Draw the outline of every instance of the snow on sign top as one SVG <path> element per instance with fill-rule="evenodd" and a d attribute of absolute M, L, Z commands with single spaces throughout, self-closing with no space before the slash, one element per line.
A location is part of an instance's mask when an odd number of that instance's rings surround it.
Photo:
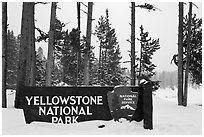
<path fill-rule="evenodd" d="M 135 112 L 136 108 L 137 108 L 138 98 L 138 92 L 132 92 L 130 87 L 120 86 L 116 86 L 113 91 L 110 91 L 107 93 L 108 101 L 109 108 L 111 112 L 111 114 L 115 121 L 117 121 L 121 118 L 126 118 L 128 120 L 132 120 L 132 117 Z"/>

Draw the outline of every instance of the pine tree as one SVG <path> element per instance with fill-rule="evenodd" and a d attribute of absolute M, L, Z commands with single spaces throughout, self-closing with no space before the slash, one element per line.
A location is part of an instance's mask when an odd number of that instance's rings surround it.
<path fill-rule="evenodd" d="M 192 2 L 189 3 L 189 8 L 188 17 L 186 16 L 187 23 L 186 21 L 184 27 L 184 52 L 186 61 L 185 74 L 184 89 L 183 106 L 187 106 L 187 94 L 188 90 L 189 74 L 192 74 L 193 80 L 193 81 L 198 83 L 198 84 L 202 83 L 202 31 L 201 27 L 202 23 L 202 20 L 196 19 L 196 14 L 192 19 Z"/>
<path fill-rule="evenodd" d="M 106 21 L 105 17 L 101 16 L 99 19 L 98 24 L 98 26 L 96 26 L 96 30 L 95 33 L 98 38 L 100 42 L 99 49 L 99 64 L 98 77 L 98 81 L 100 81 L 101 82 L 104 77 L 104 73 L 103 66 L 102 67 L 103 63 L 103 60 L 104 56 L 103 56 L 106 40 L 105 36 L 106 34 L 106 30 L 107 26 L 106 23 L 107 19 Z"/>
<path fill-rule="evenodd" d="M 77 29 L 72 29 L 72 30 L 68 35 L 68 31 L 65 33 L 63 42 L 62 47 L 62 56 L 61 61 L 63 72 L 63 78 L 62 78 L 64 82 L 70 85 L 77 85 L 76 73 L 79 73 L 78 77 L 80 77 L 80 70 L 76 71 L 77 63 L 77 54 L 79 50 L 82 50 L 81 47 L 82 46 L 78 47 L 79 44 L 77 43 L 80 43 L 79 38 L 79 30 Z M 78 84 L 80 84 L 80 81 L 78 81 Z M 80 68 L 81 70 L 81 67 Z"/>
<path fill-rule="evenodd" d="M 43 54 L 43 49 L 40 47 L 39 47 L 36 53 L 36 86 L 44 86 L 45 79 L 46 67 L 46 59 L 44 55 Z"/>
<path fill-rule="evenodd" d="M 20 39 L 20 36 L 16 37 L 16 35 L 15 37 L 13 31 L 8 30 L 7 37 L 8 41 L 7 39 L 7 80 L 6 78 L 7 82 L 7 88 L 14 89 L 16 89 L 17 84 L 16 80 L 17 82 L 17 73 L 19 58 Z"/>
<path fill-rule="evenodd" d="M 85 76 L 84 75 L 84 66 L 85 52 L 84 52 L 86 48 L 86 37 L 84 37 L 84 35 L 80 40 L 79 36 L 80 31 L 79 30 L 74 28 L 68 35 L 68 31 L 65 32 L 61 40 L 61 45 L 62 49 L 61 52 L 62 56 L 61 56 L 60 60 L 62 67 L 62 81 L 70 85 L 82 85 Z M 90 58 L 90 68 L 89 72 L 90 76 L 90 81 L 89 83 L 90 85 L 95 84 L 97 83 L 94 78 L 96 74 L 95 75 L 95 70 L 97 61 L 93 52 L 93 48 L 91 45 L 89 54 Z M 80 51 L 80 64 L 78 64 L 78 58 L 78 54 Z M 76 69 L 77 65 L 79 65 L 80 66 L 78 70 L 78 72 L 77 71 Z M 76 81 L 76 74 L 78 73 L 78 78 Z M 79 44 L 80 43 L 80 46 L 78 46 Z"/>
<path fill-rule="evenodd" d="M 191 21 L 191 31 L 190 48 L 190 54 L 189 73 L 192 78 L 192 82 L 198 85 L 201 85 L 202 83 L 202 19 L 196 17 L 196 14 L 194 14 Z M 183 52 L 184 59 L 186 62 L 187 48 L 187 37 L 188 33 L 187 29 L 188 23 L 188 16 L 185 16 L 184 19 L 184 25 L 183 27 L 184 31 L 183 33 L 184 37 L 183 42 L 184 54 Z M 185 66 L 184 67 L 185 69 Z"/>
<path fill-rule="evenodd" d="M 66 26 L 65 23 L 61 22 L 59 19 L 55 18 L 54 35 L 54 43 L 53 47 L 51 47 L 53 51 L 52 60 L 54 62 L 52 68 L 51 77 L 50 75 L 51 81 L 51 85 L 54 86 L 58 84 L 58 83 L 63 81 L 63 70 L 61 62 L 62 54 L 62 50 L 65 43 L 67 42 L 68 30 L 64 30 L 62 29 Z M 49 34 L 43 31 L 39 28 L 37 28 L 35 29 L 39 32 L 40 36 L 37 36 L 36 40 L 37 42 L 44 41 L 46 42 L 49 38 Z M 79 47 L 76 44 L 74 47 L 75 49 Z M 78 36 L 77 37 L 78 39 Z"/>
<path fill-rule="evenodd" d="M 189 5 L 189 11 L 188 15 L 189 13 L 188 24 L 188 28 L 187 26 L 188 30 L 187 28 L 188 32 L 187 39 L 186 54 L 187 52 L 186 57 L 186 65 L 185 72 L 184 87 L 184 91 L 183 102 L 183 106 L 187 106 L 187 99 L 188 83 L 189 70 L 190 56 L 191 52 L 190 54 L 190 49 L 191 33 L 191 27 L 192 11 L 192 2 L 190 2 Z"/>
<path fill-rule="evenodd" d="M 102 85 L 113 85 L 124 84 L 124 82 L 122 76 L 122 70 L 120 66 L 120 61 L 122 57 L 121 58 L 120 52 L 120 48 L 118 44 L 116 35 L 115 30 L 116 29 L 111 28 L 111 24 L 109 22 L 108 8 L 106 11 L 106 17 L 101 16 L 99 19 L 98 24 L 96 27 L 96 34 L 100 42 L 100 47 L 99 64 L 99 68 L 98 73 L 99 71 L 98 79 Z"/>
<path fill-rule="evenodd" d="M 90 60 L 90 85 L 99 85 L 98 76 L 98 68 L 99 64 L 98 66 L 98 61 L 94 54 L 92 50 L 91 49 Z"/>
<path fill-rule="evenodd" d="M 152 63 L 151 59 L 155 51 L 156 52 L 159 48 L 160 50 L 159 39 L 153 40 L 155 39 L 148 38 L 149 33 L 148 32 L 144 32 L 144 30 L 143 26 L 140 27 L 141 33 L 140 32 L 141 39 L 137 39 L 139 40 L 141 44 L 141 48 L 140 63 L 140 73 L 138 77 L 139 81 L 142 79 L 146 79 L 147 81 L 151 81 L 152 76 L 156 75 L 155 74 L 155 71 L 156 65 Z M 153 85 L 153 90 L 154 90 L 158 89 L 159 85 L 159 81 L 152 81 Z"/>

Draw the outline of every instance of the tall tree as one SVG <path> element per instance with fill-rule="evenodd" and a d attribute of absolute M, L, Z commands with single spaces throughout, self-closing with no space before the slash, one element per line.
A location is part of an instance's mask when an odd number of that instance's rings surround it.
<path fill-rule="evenodd" d="M 39 47 L 36 53 L 36 86 L 43 86 L 45 81 L 46 67 L 46 59 L 44 55 L 43 54 L 43 49 L 40 47 Z"/>
<path fill-rule="evenodd" d="M 135 85 L 136 79 L 135 63 L 135 2 L 131 2 L 132 6 L 131 7 L 131 85 Z"/>
<path fill-rule="evenodd" d="M 182 67 L 185 71 L 184 91 L 183 96 L 182 105 L 186 106 L 187 104 L 187 93 L 189 78 L 187 77 L 191 76 L 192 83 L 197 85 L 198 87 L 202 82 L 202 19 L 196 18 L 196 14 L 195 13 L 193 17 L 192 14 L 192 7 L 190 2 L 189 7 L 189 14 L 184 17 L 183 20 L 183 29 L 182 27 L 183 33 L 182 45 L 183 51 L 183 62 Z M 178 63 L 177 56 L 182 56 L 180 55 L 174 55 L 173 59 L 175 64 L 178 65 L 180 65 Z M 184 97 L 184 95 L 186 98 L 184 102 Z M 194 5 L 198 8 L 195 4 Z M 186 70 L 187 68 L 187 72 Z"/>
<path fill-rule="evenodd" d="M 16 108 L 20 108 L 21 107 L 20 92 L 20 87 L 25 86 L 35 86 L 35 34 L 34 16 L 34 9 L 35 3 L 33 2 L 23 2 L 22 20 L 21 25 L 21 36 L 20 45 L 19 60 L 18 73 L 17 82 L 17 86 L 15 102 L 15 106 Z"/>
<path fill-rule="evenodd" d="M 82 74 L 79 72 L 81 72 L 83 67 L 81 66 L 78 71 L 78 72 L 76 70 L 77 65 L 78 63 L 78 59 L 77 57 L 79 50 L 82 50 L 81 47 L 82 46 L 78 47 L 79 39 L 79 33 L 80 33 L 78 29 L 72 29 L 72 30 L 68 35 L 68 31 L 66 31 L 66 32 L 63 39 L 64 39 L 63 41 L 61 53 L 62 53 L 61 62 L 63 69 L 63 81 L 70 85 L 74 85 L 81 84 L 79 80 L 78 82 L 76 78 L 76 74 L 77 72 L 78 73 L 78 78 L 80 78 L 81 79 L 79 74 Z"/>
<path fill-rule="evenodd" d="M 91 44 L 91 40 L 92 28 L 91 30 L 92 24 L 92 16 L 93 2 L 88 2 L 88 8 L 87 23 L 86 38 L 86 47 L 85 52 L 84 67 L 84 83 L 85 85 L 89 85 L 90 77 L 89 70 L 90 72 L 90 52 Z"/>
<path fill-rule="evenodd" d="M 93 52 L 93 49 L 95 48 L 91 47 L 90 60 L 90 85 L 99 85 L 98 76 L 98 70 L 99 64 L 98 66 L 98 61 Z"/>
<path fill-rule="evenodd" d="M 118 44 L 116 35 L 115 31 L 116 30 L 112 28 L 110 22 L 109 24 L 109 20 L 108 9 L 106 11 L 106 15 L 104 18 L 102 15 L 99 19 L 98 24 L 96 27 L 96 29 L 95 33 L 97 36 L 100 42 L 100 46 L 98 74 L 98 81 L 99 81 L 101 85 L 112 85 L 125 84 L 122 77 L 122 70 L 120 66 L 120 61 L 122 57 L 121 58 L 120 52 L 120 48 Z"/>
<path fill-rule="evenodd" d="M 187 96 L 188 86 L 188 82 L 189 70 L 190 56 L 191 52 L 190 52 L 191 36 L 191 27 L 192 11 L 192 2 L 190 2 L 189 5 L 189 10 L 188 17 L 189 15 L 188 22 L 188 31 L 187 46 L 187 50 L 186 48 L 187 55 L 186 60 L 187 58 L 186 63 L 185 77 L 184 86 L 184 93 L 183 102 L 183 106 L 187 106 Z"/>
<path fill-rule="evenodd" d="M 19 34 L 16 38 L 16 36 L 14 36 L 14 32 L 9 30 L 8 29 L 7 36 L 7 57 L 6 55 L 7 59 L 7 76 L 6 81 L 7 79 L 6 86 L 6 87 L 10 89 L 15 89 L 16 91 L 17 77 L 18 72 L 17 74 L 19 60 L 19 56 L 20 40 L 20 36 Z"/>
<path fill-rule="evenodd" d="M 141 49 L 140 64 L 140 74 L 138 79 L 140 80 L 142 79 L 146 79 L 147 81 L 151 81 L 153 85 L 153 90 L 157 90 L 159 87 L 159 81 L 152 81 L 151 79 L 155 74 L 155 70 L 156 66 L 151 60 L 154 53 L 155 52 L 159 49 L 160 49 L 159 39 L 153 40 L 155 39 L 148 38 L 149 33 L 143 31 L 144 29 L 142 25 L 141 24 L 140 31 L 141 29 L 141 34 L 140 32 L 141 39 L 137 39 L 139 40 L 141 44 Z"/>
<path fill-rule="evenodd" d="M 5 108 L 7 107 L 6 92 L 6 78 L 7 76 L 6 77 L 7 72 L 6 74 L 7 68 L 7 53 L 6 55 L 7 51 L 7 2 L 2 2 L 2 71 L 3 69 L 2 74 L 2 107 Z"/>
<path fill-rule="evenodd" d="M 178 105 L 182 105 L 183 103 L 183 2 L 179 2 L 179 19 L 178 34 L 178 79 L 179 77 L 178 82 Z"/>
<path fill-rule="evenodd" d="M 77 2 L 77 12 L 78 26 L 79 33 L 77 34 L 79 35 L 78 38 L 78 43 L 77 41 L 78 45 L 77 46 L 79 49 L 77 53 L 77 63 L 76 72 L 77 70 L 76 75 L 76 79 L 75 77 L 76 81 L 76 85 L 79 83 L 77 82 L 81 80 L 78 80 L 79 76 L 79 69 L 81 66 L 80 67 L 81 61 L 81 54 L 80 45 L 81 47 L 80 42 L 80 2 Z"/>
<path fill-rule="evenodd" d="M 62 49 L 64 45 L 69 44 L 69 40 L 67 38 L 68 34 L 68 30 L 64 31 L 63 28 L 64 27 L 66 26 L 64 22 L 63 24 L 59 19 L 56 18 L 55 20 L 54 33 L 54 39 L 53 56 L 53 61 L 54 63 L 52 67 L 51 85 L 54 86 L 58 84 L 58 83 L 63 81 L 63 70 L 61 62 L 62 54 Z M 48 38 L 49 40 L 49 34 L 44 32 L 39 28 L 36 28 L 36 29 L 40 34 L 41 35 L 37 37 L 36 41 L 39 42 L 43 40 L 46 41 Z M 78 44 L 77 44 L 74 42 L 73 50 L 74 49 L 76 50 L 78 48 Z M 78 33 L 74 36 L 77 40 L 77 42 L 79 41 L 78 38 Z M 77 32 L 80 32 L 78 30 L 77 28 Z M 74 76 L 73 80 L 74 79 L 76 81 Z M 44 84 L 45 86 L 45 81 Z M 75 72 L 74 74 L 76 74 Z"/>
<path fill-rule="evenodd" d="M 51 86 L 52 82 L 52 76 L 54 61 L 54 50 L 55 34 L 55 30 L 56 14 L 57 2 L 52 2 L 51 9 L 50 25 L 49 35 L 48 48 L 48 54 L 47 58 L 46 71 L 45 86 Z"/>
<path fill-rule="evenodd" d="M 198 86 L 202 84 L 202 18 L 197 18 L 195 13 L 192 17 L 191 22 L 191 33 L 190 54 L 191 52 L 190 56 L 189 71 L 189 73 L 191 77 L 192 83 L 197 84 Z M 185 59 L 187 54 L 187 50 L 188 32 L 188 17 L 187 15 L 184 19 L 184 38 L 183 42 L 184 54 Z"/>
<path fill-rule="evenodd" d="M 104 74 L 103 69 L 103 61 L 102 63 L 103 59 L 102 52 L 103 52 L 102 50 L 104 49 L 105 41 L 106 41 L 105 38 L 107 25 L 106 21 L 107 21 L 102 15 L 100 19 L 99 17 L 98 26 L 96 26 L 96 30 L 95 33 L 100 41 L 99 50 L 99 61 L 98 65 L 99 63 L 98 76 L 98 81 L 101 81 L 103 78 L 103 72 Z"/>
<path fill-rule="evenodd" d="M 139 59 L 135 57 L 135 7 L 136 7 L 138 7 L 142 9 L 147 9 L 149 11 L 153 11 L 160 10 L 160 9 L 148 3 L 144 3 L 143 5 L 137 5 L 135 6 L 135 4 L 136 3 L 132 2 L 132 6 L 131 8 L 132 10 L 131 15 L 132 13 L 131 17 L 132 21 L 131 26 L 131 42 L 128 40 L 131 44 L 131 85 L 135 85 L 136 75 L 136 70 L 138 65 L 135 65 L 135 61 Z M 142 58 L 140 58 L 139 72 L 138 76 L 139 80 L 138 78 L 138 85 L 140 82 L 141 70 L 142 66 L 141 61 Z M 140 56 L 142 56 L 142 49 L 140 52 Z M 142 42 L 141 44 L 141 50 L 142 48 Z"/>

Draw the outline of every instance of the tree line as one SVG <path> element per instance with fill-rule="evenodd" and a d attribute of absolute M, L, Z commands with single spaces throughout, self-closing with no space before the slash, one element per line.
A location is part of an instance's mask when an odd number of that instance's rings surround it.
<path fill-rule="evenodd" d="M 178 105 L 188 106 L 187 105 L 188 84 L 189 78 L 189 73 L 192 78 L 192 82 L 198 85 L 202 84 L 202 19 L 197 18 L 195 13 L 193 16 L 193 7 L 194 5 L 197 9 L 198 8 L 194 3 L 190 2 L 189 1 L 189 6 L 188 15 L 184 16 L 184 4 L 187 5 L 187 4 L 183 2 L 179 2 L 179 16 L 178 37 L 178 54 L 174 55 L 174 61 L 177 66 L 178 64 L 178 78 L 179 76 L 178 83 Z"/>
<path fill-rule="evenodd" d="M 155 74 L 152 78 L 152 80 L 158 80 L 160 83 L 160 88 L 165 89 L 169 88 L 173 90 L 179 89 L 178 88 L 178 71 L 176 70 L 174 71 L 156 71 L 156 76 Z M 190 86 L 196 89 L 201 87 L 201 86 L 194 83 L 193 80 L 193 78 L 190 74 L 189 82 L 188 80 L 189 86 Z"/>
<path fill-rule="evenodd" d="M 80 36 L 80 13 L 78 16 L 78 27 L 74 28 L 69 33 L 68 30 L 62 30 L 65 24 L 58 20 L 56 15 L 57 3 L 52 1 L 51 6 L 50 29 L 47 33 L 35 26 L 35 17 L 34 13 L 36 4 L 48 4 L 41 2 L 23 2 L 21 28 L 21 33 L 19 37 L 20 43 L 16 43 L 15 37 L 11 46 L 19 48 L 16 50 L 10 50 L 9 48 L 7 39 L 14 37 L 13 34 L 7 34 L 7 4 L 5 1 L 2 6 L 2 10 L 3 18 L 2 22 L 3 42 L 3 48 L 5 55 L 3 55 L 3 59 L 5 59 L 3 66 L 4 73 L 3 80 L 3 97 L 4 99 L 2 107 L 6 107 L 6 88 L 10 87 L 16 89 L 15 107 L 20 108 L 21 101 L 20 96 L 21 92 L 19 87 L 28 86 L 54 86 L 61 82 L 68 83 L 66 84 L 75 86 L 84 85 L 112 85 L 125 84 L 122 80 L 122 70 L 120 66 L 120 58 L 121 60 L 120 50 L 115 33 L 115 29 L 112 28 L 109 22 L 108 9 L 106 13 L 105 21 L 103 15 L 99 20 L 98 25 L 96 28 L 96 33 L 101 43 L 100 49 L 103 49 L 100 55 L 100 59 L 98 61 L 93 52 L 93 46 L 91 45 L 92 23 L 93 19 L 92 18 L 93 2 L 88 2 L 87 9 L 87 25 L 86 36 Z M 13 75 L 15 78 L 11 83 L 14 82 L 13 87 L 11 87 L 10 83 L 6 78 L 13 78 L 8 75 L 11 72 L 7 61 L 10 59 L 6 56 L 8 52 L 16 52 L 18 55 L 11 62 L 17 63 L 13 69 Z M 47 60 L 42 54 L 42 49 L 39 48 L 36 55 L 35 47 L 36 49 L 35 43 L 43 40 L 48 41 L 48 53 Z M 79 13 L 80 9 L 80 3 L 77 3 L 77 12 Z M 40 35 L 36 38 L 35 30 L 39 31 Z M 104 35 L 105 31 L 105 37 L 101 40 L 99 35 Z"/>
<path fill-rule="evenodd" d="M 36 4 L 48 4 L 43 2 L 23 2 L 21 28 L 21 34 L 16 37 L 14 36 L 12 31 L 7 29 L 7 2 L 3 2 L 2 7 L 2 46 L 3 51 L 2 55 L 3 63 L 2 62 L 3 74 L 2 78 L 3 86 L 2 94 L 3 100 L 2 106 L 6 107 L 6 88 L 12 88 L 16 89 L 15 107 L 20 108 L 20 87 L 25 86 L 55 86 L 60 83 L 64 83 L 73 86 L 89 85 L 112 86 L 121 84 L 126 85 L 129 83 L 134 86 L 137 80 L 139 85 L 141 79 L 145 79 L 152 82 L 153 90 L 159 89 L 160 81 L 152 78 L 156 74 L 155 70 L 156 66 L 151 60 L 155 52 L 160 49 L 159 39 L 154 39 L 150 37 L 148 33 L 141 24 L 140 31 L 140 36 L 136 39 L 135 32 L 135 7 L 142 8 L 151 11 L 155 11 L 159 9 L 150 4 L 145 3 L 144 5 L 135 5 L 135 2 L 131 2 L 131 39 L 126 41 L 131 42 L 130 60 L 123 63 L 130 63 L 131 69 L 130 74 L 128 73 L 127 68 L 123 68 L 120 66 L 122 57 L 120 52 L 120 48 L 115 31 L 109 20 L 109 12 L 107 8 L 104 15 L 99 18 L 98 23 L 94 30 L 93 29 L 92 22 L 93 2 L 88 2 L 88 6 L 81 2 L 77 2 L 77 17 L 78 21 L 76 27 L 71 29 L 71 31 L 65 30 L 66 23 L 61 22 L 57 17 L 56 13 L 57 7 L 57 3 L 52 1 L 51 5 L 50 26 L 49 32 L 45 32 L 36 26 L 35 25 L 35 15 L 34 13 Z M 87 16 L 86 35 L 81 35 L 80 13 L 82 4 L 87 7 L 87 11 L 83 11 Z M 91 44 L 91 35 L 96 35 L 100 43 L 99 44 L 99 57 L 96 57 L 93 51 L 94 47 Z M 196 39 L 203 35 L 200 32 L 200 25 L 202 22 L 194 16 L 193 20 L 195 20 L 193 34 Z M 36 49 L 35 43 L 43 41 L 48 42 L 48 54 L 47 59 L 43 54 L 43 49 L 41 48 Z M 190 72 L 196 74 L 192 81 L 198 81 L 200 69 L 200 61 L 195 65 L 198 67 L 191 67 Z M 194 45 L 198 45 L 194 51 L 196 60 L 200 60 L 201 47 L 199 45 L 202 41 Z M 140 53 L 135 53 L 135 40 L 140 41 Z M 38 37 L 35 33 L 35 29 L 39 33 Z"/>

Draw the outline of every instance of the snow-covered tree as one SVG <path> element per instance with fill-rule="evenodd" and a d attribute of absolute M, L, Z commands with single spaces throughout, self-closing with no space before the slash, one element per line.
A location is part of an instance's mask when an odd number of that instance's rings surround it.
<path fill-rule="evenodd" d="M 16 89 L 17 73 L 19 58 L 20 39 L 20 36 L 16 37 L 16 35 L 15 37 L 13 31 L 8 30 L 7 37 L 7 80 L 6 78 L 7 82 L 7 88 Z"/>
<path fill-rule="evenodd" d="M 61 52 L 62 56 L 60 60 L 61 60 L 62 69 L 63 71 L 62 78 L 64 82 L 70 85 L 82 85 L 85 76 L 84 75 L 84 61 L 85 55 L 84 51 L 86 46 L 86 37 L 83 36 L 79 42 L 79 35 L 80 31 L 77 29 L 73 28 L 71 32 L 70 33 L 66 32 L 63 36 L 64 36 L 61 44 L 62 49 Z M 89 69 L 90 79 L 89 84 L 96 84 L 97 82 L 95 78 L 96 73 L 95 71 L 97 70 L 96 65 L 97 61 L 93 52 L 93 47 L 91 46 L 89 55 L 90 59 L 89 61 L 90 63 L 90 71 Z M 79 59 L 78 53 L 80 53 L 80 63 L 78 63 Z M 77 66 L 79 66 L 77 72 Z M 76 80 L 76 75 L 78 76 Z M 78 46 L 79 44 L 80 42 L 80 46 Z"/>
<path fill-rule="evenodd" d="M 140 28 L 141 32 L 140 34 L 141 38 L 137 40 L 139 40 L 141 44 L 140 66 L 138 79 L 141 80 L 141 79 L 145 79 L 149 81 L 151 81 L 152 76 L 156 75 L 155 74 L 155 70 L 156 66 L 151 60 L 154 53 L 155 52 L 159 49 L 160 49 L 159 40 L 160 39 L 153 40 L 155 39 L 148 38 L 149 34 L 148 32 L 144 32 L 144 29 L 142 25 L 141 26 Z M 154 90 L 158 89 L 159 85 L 159 81 L 152 81 L 153 85 L 153 90 Z"/>
<path fill-rule="evenodd" d="M 36 86 L 44 86 L 45 79 L 46 67 L 46 59 L 44 55 L 43 54 L 43 49 L 40 47 L 39 47 L 36 53 Z"/>
<path fill-rule="evenodd" d="M 191 29 L 190 46 L 190 59 L 189 68 L 189 72 L 192 78 L 192 82 L 199 85 L 202 84 L 202 19 L 196 17 L 196 14 L 194 14 L 191 20 Z M 185 16 L 184 19 L 184 24 L 183 28 L 184 30 L 183 34 L 184 36 L 183 40 L 184 56 L 184 61 L 186 61 L 187 49 L 186 51 L 187 45 L 187 37 L 188 33 L 187 29 L 188 23 L 188 16 Z"/>
<path fill-rule="evenodd" d="M 78 64 L 78 57 L 79 50 L 83 50 L 81 48 L 82 48 L 80 45 L 80 48 L 78 42 L 79 43 L 80 43 L 79 38 L 79 33 L 80 33 L 78 29 L 72 29 L 72 30 L 68 35 L 68 31 L 67 31 L 62 39 L 63 39 L 62 47 L 61 54 L 62 52 L 61 63 L 63 71 L 63 78 L 62 78 L 64 82 L 69 84 L 72 85 L 77 85 L 77 83 L 79 84 L 80 82 L 79 77 L 80 79 L 81 65 L 82 64 Z M 80 66 L 78 70 L 75 68 L 77 68 L 77 64 L 78 65 Z M 76 77 L 77 74 L 77 79 Z"/>
<path fill-rule="evenodd" d="M 109 85 L 113 85 L 124 84 L 122 76 L 122 70 L 120 66 L 120 61 L 122 57 L 121 57 L 120 53 L 120 49 L 119 45 L 117 41 L 116 32 L 115 34 L 115 29 L 111 27 L 111 25 L 109 22 L 108 8 L 106 11 L 106 16 L 101 16 L 99 19 L 97 27 L 96 25 L 96 29 L 95 33 L 98 38 L 100 42 L 99 61 L 99 65 L 98 74 L 99 72 L 98 78 L 101 84 Z"/>

